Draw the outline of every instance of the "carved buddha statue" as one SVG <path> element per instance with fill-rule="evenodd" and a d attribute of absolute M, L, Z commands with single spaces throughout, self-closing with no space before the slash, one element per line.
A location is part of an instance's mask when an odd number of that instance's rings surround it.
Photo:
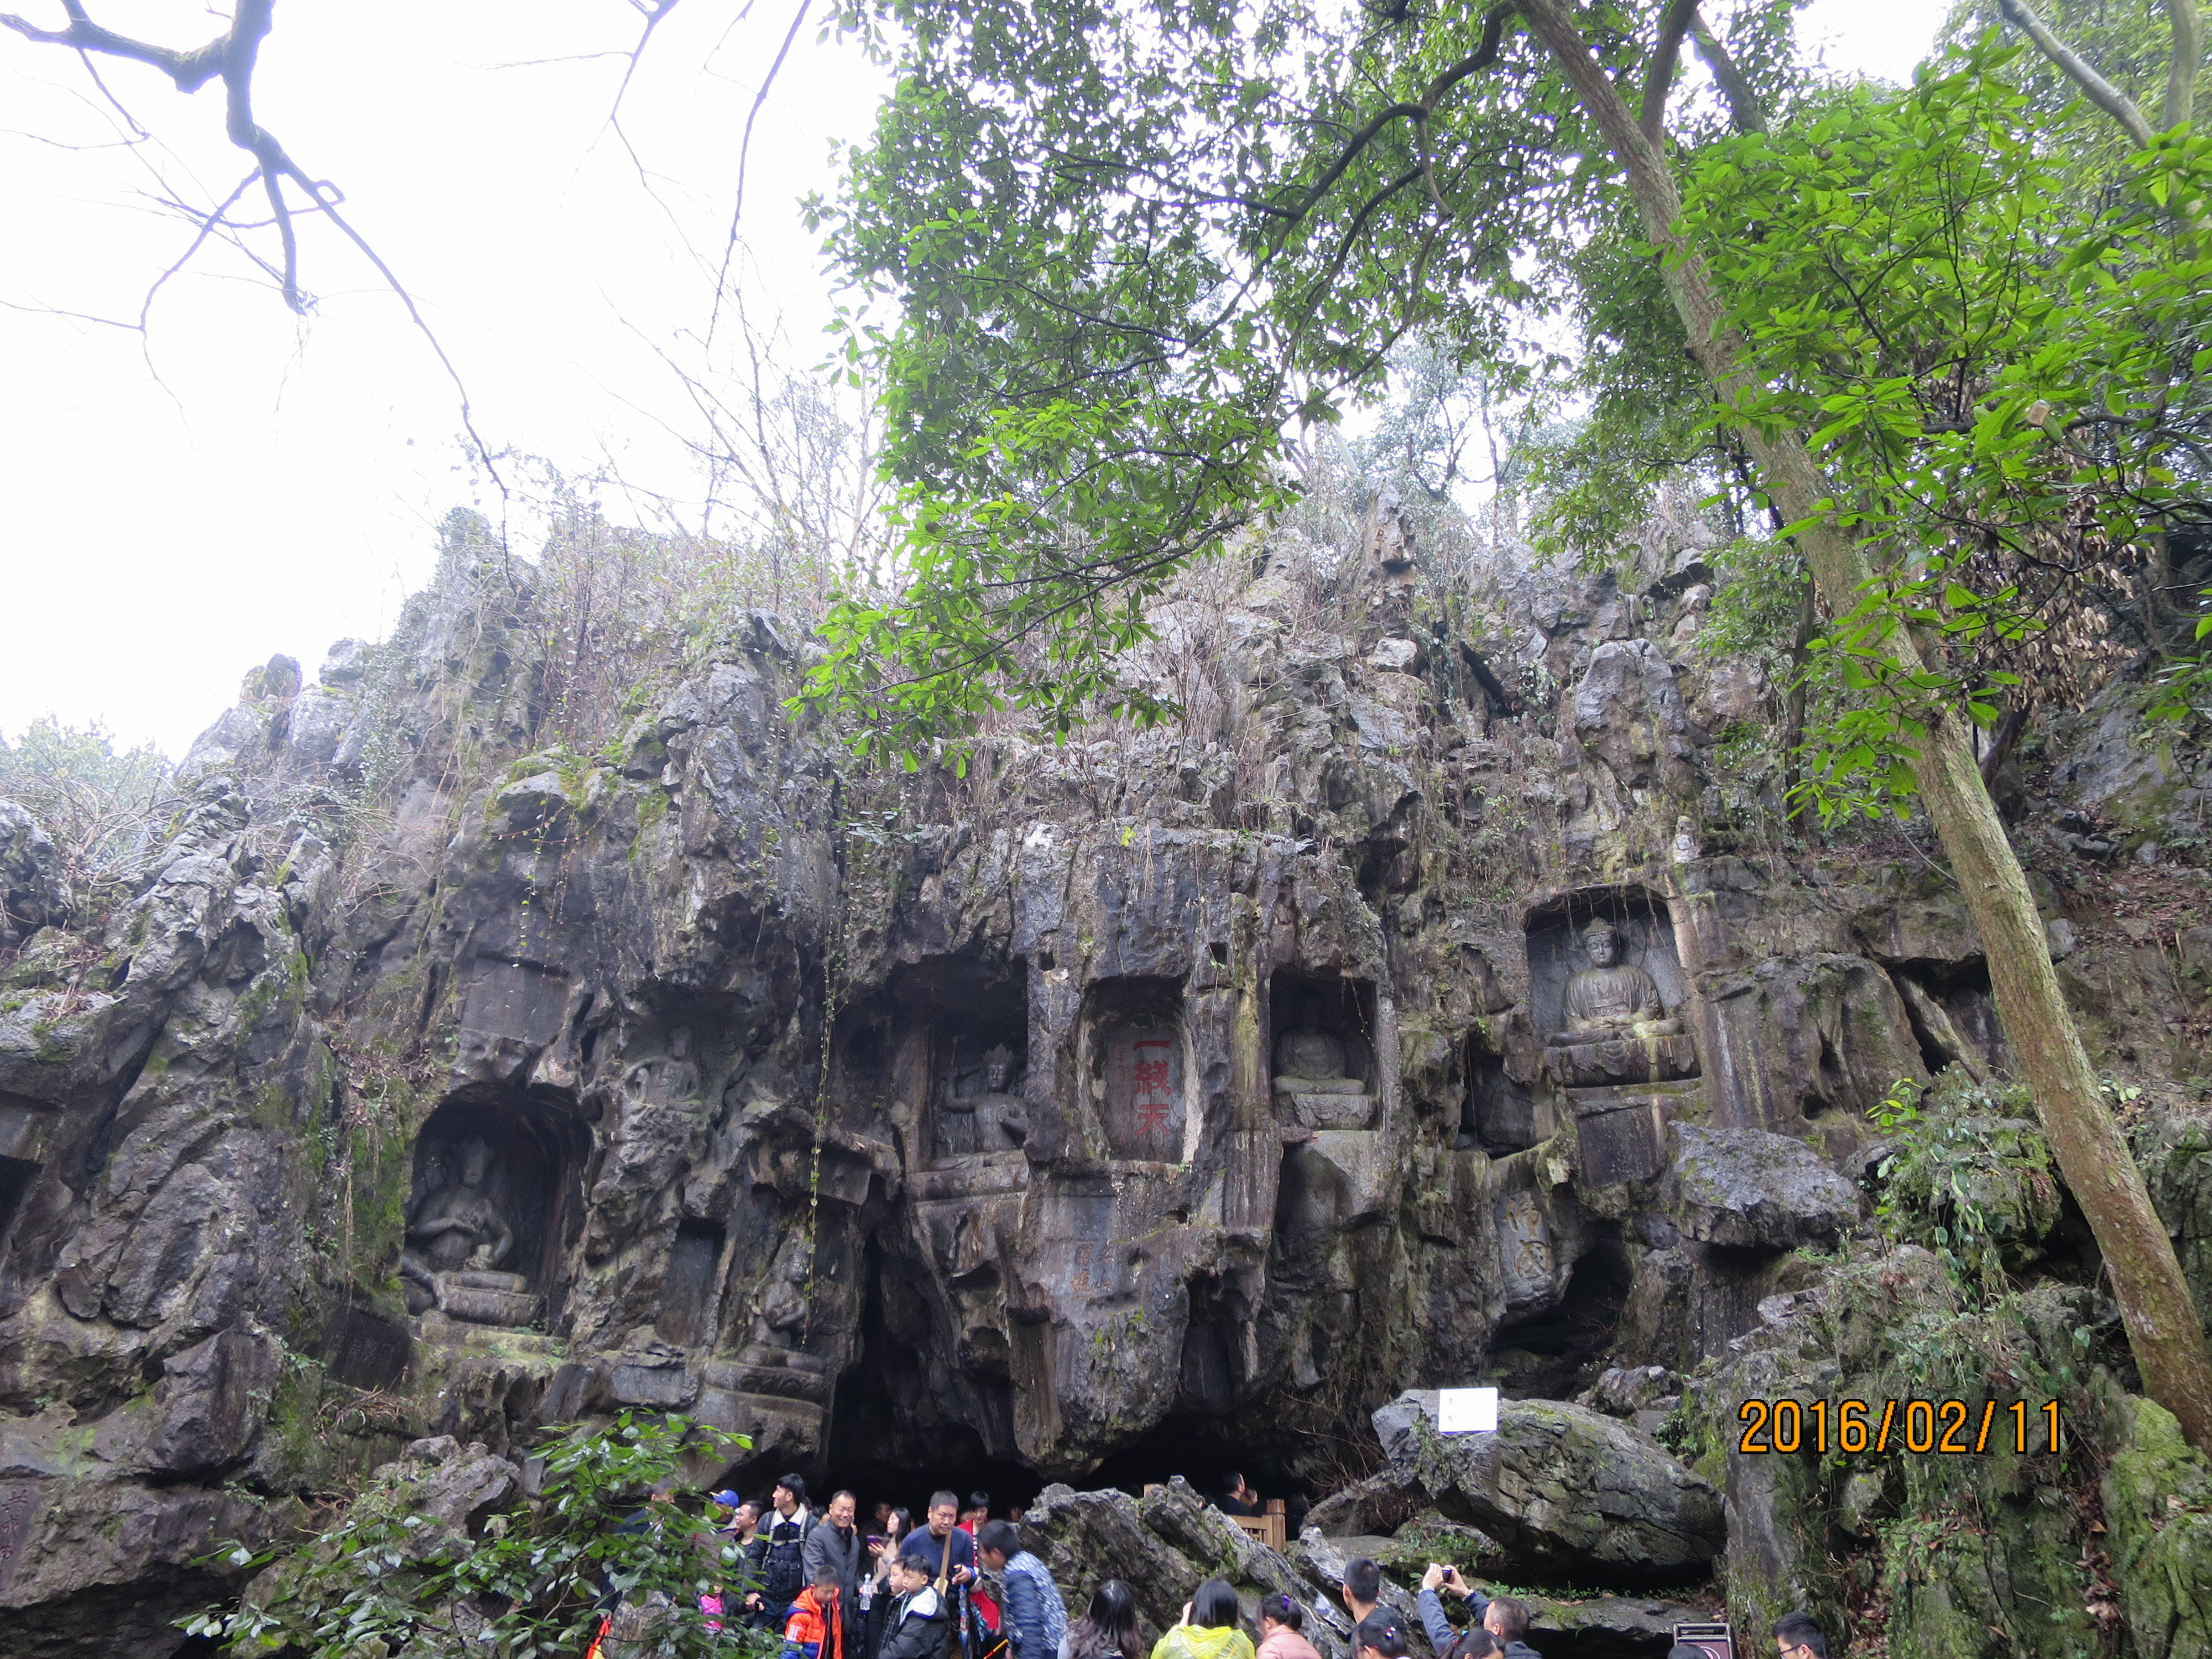
<path fill-rule="evenodd" d="M 1345 1042 L 1322 1027 L 1318 1000 L 1307 996 L 1297 1004 L 1293 1024 L 1277 1037 L 1273 1058 L 1273 1086 L 1280 1091 L 1295 1095 L 1345 1094 L 1363 1095 L 1368 1091 L 1365 1081 L 1351 1076 Z"/>
<path fill-rule="evenodd" d="M 465 1271 L 483 1274 L 496 1269 L 514 1249 L 514 1232 L 485 1189 L 494 1155 L 483 1139 L 471 1139 L 460 1147 L 459 1176 L 418 1199 L 408 1220 L 400 1270 L 407 1285 L 410 1311 L 419 1312 L 440 1302 L 437 1275 Z"/>
<path fill-rule="evenodd" d="M 1680 1021 L 1668 1015 L 1656 982 L 1646 970 L 1620 960 L 1625 953 L 1622 938 L 1614 925 L 1601 918 L 1591 921 L 1581 934 L 1591 966 L 1576 972 L 1566 982 L 1562 1005 L 1563 1027 L 1547 1038 L 1553 1047 L 1679 1035 L 1683 1029 Z"/>
<path fill-rule="evenodd" d="M 1018 1150 L 1024 1143 L 1029 1125 L 1024 1100 L 1012 1090 L 1015 1055 L 1005 1044 L 998 1044 L 985 1052 L 981 1067 L 955 1067 L 946 1083 L 938 1127 L 939 1156 L 990 1154 Z M 968 1092 L 978 1080 L 982 1085 L 980 1092 Z"/>

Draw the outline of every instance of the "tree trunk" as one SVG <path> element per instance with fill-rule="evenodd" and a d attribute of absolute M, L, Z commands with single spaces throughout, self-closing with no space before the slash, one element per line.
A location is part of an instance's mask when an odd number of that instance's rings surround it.
<path fill-rule="evenodd" d="M 2212 1356 L 2169 1237 L 2148 1198 L 2141 1172 L 2108 1110 L 2057 981 L 2033 896 L 1979 773 L 1968 732 L 1948 710 L 1931 722 L 1912 771 L 1977 926 L 1989 963 L 1995 1000 L 2057 1162 L 2101 1249 L 2147 1394 L 2174 1415 L 2191 1445 L 2212 1453 Z M 1693 352 L 1724 403 L 1734 408 L 1752 386 L 1741 337 L 1729 329 L 1708 265 L 1677 229 L 1681 201 L 1665 163 L 1557 0 L 1520 0 L 1520 10 L 1553 55 L 1623 167 Z M 1793 523 L 1820 590 L 1838 613 L 1851 609 L 1872 570 L 1863 548 L 1831 526 L 1817 506 L 1832 494 L 1801 436 L 1787 432 L 1770 436 L 1747 422 L 1741 434 L 1784 519 Z M 1921 656 L 1901 628 L 1886 641 L 1891 659 L 1906 674 L 1921 672 Z"/>

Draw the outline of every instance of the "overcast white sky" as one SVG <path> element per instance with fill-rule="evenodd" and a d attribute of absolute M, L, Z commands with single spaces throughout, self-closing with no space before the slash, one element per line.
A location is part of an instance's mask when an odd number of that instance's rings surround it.
<path fill-rule="evenodd" d="M 117 124 L 66 55 L 0 40 L 0 222 L 13 228 L 0 264 L 0 734 L 47 712 L 179 755 L 233 698 L 242 671 L 281 649 L 313 672 L 334 638 L 380 636 L 430 567 L 432 527 L 451 505 L 483 495 L 462 467 L 453 386 L 372 272 L 321 227 L 306 234 L 303 279 L 319 303 L 303 324 L 223 258 L 173 281 L 154 304 L 148 336 L 5 307 L 45 306 L 135 319 L 149 276 L 176 258 L 187 233 L 147 202 L 152 178 L 134 149 L 56 148 L 114 143 Z M 680 481 L 680 393 L 653 349 L 677 350 L 703 319 L 726 227 L 740 129 L 791 11 L 694 0 L 663 24 L 624 102 L 624 125 L 653 188 L 605 120 L 623 62 L 637 17 L 623 0 L 386 0 L 377 7 L 286 0 L 262 57 L 257 112 L 310 174 L 340 185 L 354 219 L 415 293 L 469 385 L 478 428 L 490 442 L 583 466 L 607 456 L 639 479 Z M 829 145 L 864 133 L 880 88 L 871 67 L 805 28 L 775 84 L 755 131 L 745 211 L 752 308 L 786 316 L 798 361 L 812 360 L 829 299 L 797 198 L 830 184 Z M 1834 67 L 1905 80 L 1946 9 L 1938 0 L 1813 0 L 1806 21 Z M 216 88 L 186 101 L 153 70 L 104 64 L 110 88 L 219 196 L 246 171 L 221 139 Z M 169 40 L 179 9 L 163 0 L 111 0 L 94 14 L 111 27 Z M 24 9 L 58 23 L 59 6 L 40 0 Z"/>

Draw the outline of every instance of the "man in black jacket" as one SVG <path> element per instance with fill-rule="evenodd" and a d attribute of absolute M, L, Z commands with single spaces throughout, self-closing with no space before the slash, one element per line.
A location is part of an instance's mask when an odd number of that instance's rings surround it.
<path fill-rule="evenodd" d="M 764 1605 L 771 1625 L 780 1629 L 792 1603 L 807 1582 L 804 1561 L 805 1547 L 812 1522 L 806 1504 L 806 1487 L 801 1476 L 790 1473 L 779 1479 L 771 1499 L 773 1516 L 763 1528 L 768 1544 L 763 1565 Z"/>

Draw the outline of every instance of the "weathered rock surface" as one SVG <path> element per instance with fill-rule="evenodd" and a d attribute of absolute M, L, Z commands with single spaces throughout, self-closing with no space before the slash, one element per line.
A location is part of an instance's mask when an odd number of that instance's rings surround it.
<path fill-rule="evenodd" d="M 1978 939 L 1923 854 L 1772 854 L 1765 804 L 1716 769 L 1710 720 L 1747 720 L 1777 690 L 1701 651 L 1711 572 L 1686 534 L 1629 555 L 1633 580 L 1477 560 L 1460 573 L 1468 604 L 1430 610 L 1407 567 L 1388 572 L 1272 548 L 1259 576 L 1170 600 L 1134 671 L 1188 710 L 1181 726 L 1045 744 L 994 737 L 965 776 L 856 769 L 832 732 L 784 714 L 811 647 L 789 622 L 741 611 L 682 663 L 635 663 L 618 711 L 588 730 L 567 697 L 556 594 L 459 530 L 390 641 L 336 646 L 313 684 L 287 659 L 260 665 L 191 755 L 131 875 L 87 902 L 18 814 L 0 828 L 0 1619 L 33 1650 L 69 1651 L 130 1613 L 135 1644 L 224 1588 L 194 1563 L 227 1535 L 264 1535 L 426 1436 L 448 1435 L 464 1510 L 554 1421 L 672 1408 L 755 1438 L 751 1460 L 702 1478 L 1083 1479 L 1124 1457 L 1320 1491 L 1358 1471 L 1369 1414 L 1403 1390 L 1483 1380 L 1571 1397 L 1610 1373 L 1746 1367 L 1810 1288 L 1788 1246 L 1848 1234 L 1870 1108 L 1898 1078 L 2004 1065 Z M 1790 1470 L 1742 1470 L 1705 1447 L 1696 1476 L 1612 1418 L 1531 1398 L 1487 1448 L 1430 1449 L 1317 1509 L 1328 1535 L 1479 1527 L 1501 1561 L 1584 1585 L 1692 1577 L 1719 1547 L 1710 1480 L 1729 1484 L 1732 1583 L 1814 1583 L 1829 1540 L 1808 1532 L 1759 1559 L 1743 1529 L 1787 1530 Z M 1312 1546 L 1268 1559 L 1173 1486 L 1143 1500 L 1055 1496 L 1047 1531 L 1147 1575 L 1147 1617 L 1170 1617 L 1202 1570 L 1316 1587 Z M 1601 916 L 1626 933 L 1677 1024 L 1660 1085 L 1583 1088 L 1545 1070 L 1577 929 Z M 2190 1031 L 2212 971 L 2121 947 L 2083 914 L 2065 972 L 2101 1061 L 2197 1073 Z M 2203 1294 L 2212 1245 L 2195 1141 L 2160 1116 L 2137 1131 Z M 1277 1037 L 1305 1024 L 1322 1073 L 1273 1088 Z M 434 1199 L 456 1249 L 408 1234 Z M 1850 1514 L 1879 1530 L 1893 1498 L 1859 1491 Z M 2085 1540 L 2053 1523 L 2035 1547 L 2078 1558 Z"/>
<path fill-rule="evenodd" d="M 1661 1583 L 1702 1577 L 1727 1540 L 1719 1492 L 1646 1435 L 1598 1411 L 1557 1401 L 1502 1401 L 1497 1432 L 1446 1436 L 1436 1431 L 1434 1396 L 1416 1391 L 1403 1395 L 1375 1413 L 1375 1429 L 1393 1466 L 1410 1470 L 1441 1511 L 1468 1519 L 1496 1538 L 1507 1556 L 1530 1573 L 1567 1579 Z"/>
<path fill-rule="evenodd" d="M 1828 1241 L 1858 1219 L 1858 1196 L 1854 1186 L 1803 1142 L 1759 1129 L 1712 1129 L 1683 1122 L 1673 1127 L 1680 1150 L 1668 1175 L 1667 1187 L 1675 1224 L 1685 1236 L 1703 1243 L 1737 1248 L 1777 1249 Z"/>

